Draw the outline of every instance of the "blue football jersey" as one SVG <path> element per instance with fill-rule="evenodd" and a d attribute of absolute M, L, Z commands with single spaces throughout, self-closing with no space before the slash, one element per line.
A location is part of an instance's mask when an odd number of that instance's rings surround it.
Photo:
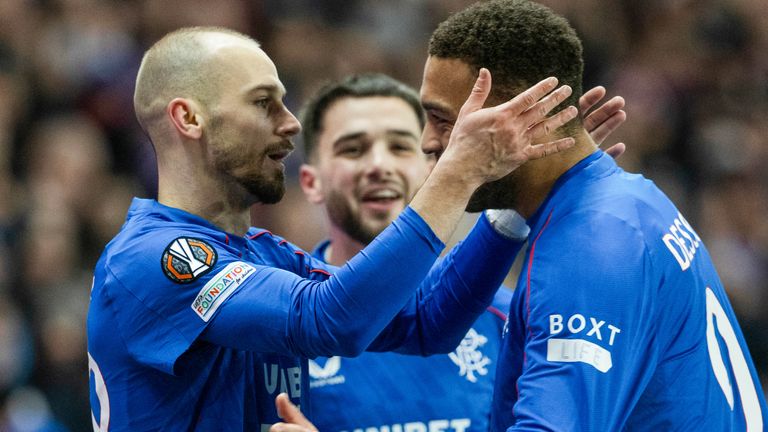
<path fill-rule="evenodd" d="M 492 430 L 622 431 L 763 431 L 766 405 L 758 377 L 725 291 L 702 240 L 674 205 L 651 181 L 618 168 L 612 158 L 599 151 L 574 166 L 560 178 L 535 215 L 528 221 L 531 229 L 524 265 L 513 298 L 499 359 L 494 396 Z"/>
<path fill-rule="evenodd" d="M 511 298 L 511 291 L 502 287 L 494 298 L 493 304 L 474 323 L 458 347 L 450 353 L 423 357 L 393 353 L 367 352 L 355 358 L 339 357 L 321 357 L 309 361 L 310 389 L 309 393 L 313 414 L 311 420 L 323 432 L 424 431 L 467 432 L 488 430 L 496 362 L 501 342 L 501 333 Z M 325 241 L 312 254 L 321 260 L 329 242 Z"/>
<path fill-rule="evenodd" d="M 424 353 L 445 351 L 445 344 L 456 345 L 474 319 L 485 310 L 505 273 L 484 267 L 486 260 L 500 260 L 492 265 L 506 265 L 515 255 L 483 254 L 477 246 L 516 247 L 493 232 L 486 220 L 478 224 L 466 246 L 457 247 L 442 261 L 433 267 L 443 244 L 410 207 L 362 253 L 341 268 L 327 266 L 279 237 L 255 228 L 242 237 L 228 234 L 200 217 L 148 200 L 135 199 L 120 233 L 108 244 L 95 269 L 87 327 L 92 410 L 94 430 L 193 430 L 202 431 L 257 430 L 278 421 L 273 397 L 284 391 L 309 414 L 307 358 L 323 355 L 356 355 L 368 346 Z M 399 270 L 381 273 L 382 259 Z M 477 275 L 469 274 L 466 265 L 486 270 Z M 471 317 L 454 322 L 446 318 L 462 314 Z"/>

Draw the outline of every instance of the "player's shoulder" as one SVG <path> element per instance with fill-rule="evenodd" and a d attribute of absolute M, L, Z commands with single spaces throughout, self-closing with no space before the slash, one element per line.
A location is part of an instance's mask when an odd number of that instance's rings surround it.
<path fill-rule="evenodd" d="M 251 227 L 248 231 L 245 236 L 249 241 L 252 247 L 260 251 L 286 251 L 289 253 L 293 253 L 297 251 L 305 252 L 300 248 L 279 235 L 274 233 L 269 230 L 257 227 Z"/>
<path fill-rule="evenodd" d="M 580 206 L 574 206 L 568 211 L 561 212 L 558 223 L 554 226 L 551 234 L 564 244 L 572 243 L 586 246 L 584 253 L 619 258 L 638 257 L 637 251 L 648 254 L 654 262 L 659 261 L 665 262 L 669 256 L 666 250 L 698 247 L 699 237 L 678 208 L 674 204 L 653 182 L 638 175 L 626 176 L 616 176 L 610 187 L 605 187 Z"/>
<path fill-rule="evenodd" d="M 108 244 L 105 249 L 105 255 L 118 255 L 129 250 L 138 250 L 148 252 L 159 249 L 165 249 L 174 239 L 187 237 L 196 238 L 206 242 L 227 242 L 227 234 L 201 218 L 178 209 L 164 206 L 152 200 L 135 200 L 128 212 L 127 220 L 118 233 Z"/>
<path fill-rule="evenodd" d="M 506 315 L 508 314 L 512 298 L 513 291 L 509 288 L 505 286 L 501 286 L 498 290 L 494 296 L 490 307 L 498 311 L 504 316 L 501 320 L 506 320 Z"/>
<path fill-rule="evenodd" d="M 537 246 L 536 252 L 540 254 L 550 252 L 557 254 L 572 252 L 583 256 L 613 254 L 628 250 L 634 245 L 640 247 L 644 245 L 645 230 L 639 217 L 634 213 L 613 205 L 606 206 L 600 205 L 578 207 L 564 212 L 557 209 L 553 211 L 550 220 L 542 227 L 538 233 L 533 233 L 534 241 Z"/>
<path fill-rule="evenodd" d="M 280 236 L 262 228 L 252 227 L 246 234 L 250 249 L 258 258 L 262 263 L 282 268 L 293 272 L 297 274 L 305 275 L 313 268 L 320 266 L 322 267 L 322 263 L 314 259 L 311 253 L 304 250 Z M 329 274 L 321 268 L 315 270 L 321 272 L 325 275 Z"/>
<path fill-rule="evenodd" d="M 669 223 L 679 212 L 670 198 L 651 180 L 639 174 L 633 174 L 620 170 L 590 187 L 595 190 L 589 192 L 594 198 L 583 206 L 586 211 L 591 211 L 605 218 L 614 218 L 620 220 L 625 224 L 642 231 L 657 230 Z"/>
<path fill-rule="evenodd" d="M 106 246 L 98 265 L 97 272 L 102 272 L 125 286 L 155 286 L 159 283 L 187 284 L 193 282 L 214 269 L 222 253 L 226 254 L 227 234 L 209 227 L 174 221 L 156 221 L 145 219 L 141 221 L 128 221 L 117 236 Z"/>

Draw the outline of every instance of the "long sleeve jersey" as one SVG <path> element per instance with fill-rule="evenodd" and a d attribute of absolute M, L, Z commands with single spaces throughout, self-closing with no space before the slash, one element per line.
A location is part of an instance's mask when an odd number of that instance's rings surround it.
<path fill-rule="evenodd" d="M 120 233 L 109 243 L 96 266 L 87 325 L 91 400 L 94 429 L 102 431 L 194 430 L 199 431 L 260 430 L 278 420 L 273 399 L 280 392 L 285 392 L 309 414 L 307 359 L 320 355 L 357 355 L 373 343 L 376 347 L 425 354 L 449 350 L 459 342 L 475 318 L 484 311 L 504 276 L 503 266 L 514 258 L 513 254 L 483 252 L 486 246 L 494 250 L 515 245 L 497 234 L 485 220 L 438 266 L 432 267 L 444 245 L 410 207 L 380 237 L 342 268 L 329 267 L 279 237 L 255 227 L 244 236 L 230 235 L 200 217 L 148 200 L 135 199 Z"/>
<path fill-rule="evenodd" d="M 423 357 L 390 352 L 366 352 L 355 358 L 337 356 L 317 358 L 309 361 L 310 399 L 313 409 L 312 422 L 322 432 L 373 432 L 397 431 L 424 432 L 435 430 L 447 432 L 488 432 L 494 379 L 503 325 L 506 319 L 505 311 L 510 307 L 511 291 L 502 287 L 495 295 L 491 306 L 475 321 L 458 346 L 449 353 Z M 330 242 L 324 241 L 312 252 L 316 258 L 323 259 Z"/>
<path fill-rule="evenodd" d="M 610 157 L 599 151 L 581 161 L 561 177 L 529 223 L 531 230 L 525 261 L 513 299 L 499 359 L 493 409 L 492 431 L 763 431 L 767 405 L 750 355 L 725 291 L 702 240 L 680 212 L 652 182 L 639 175 L 627 174 Z"/>

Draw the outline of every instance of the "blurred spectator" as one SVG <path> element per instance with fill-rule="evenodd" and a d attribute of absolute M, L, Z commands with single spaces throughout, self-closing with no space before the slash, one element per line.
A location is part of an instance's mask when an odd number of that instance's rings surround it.
<path fill-rule="evenodd" d="M 90 430 L 84 321 L 93 266 L 102 248 L 122 224 L 131 196 L 155 195 L 154 152 L 137 125 L 132 109 L 133 82 L 143 49 L 170 30 L 187 25 L 223 25 L 255 36 L 275 60 L 288 91 L 286 105 L 297 112 L 306 95 L 324 82 L 354 72 L 382 71 L 418 87 L 430 33 L 441 20 L 472 2 L 468 0 L 273 0 L 177 1 L 172 8 L 163 0 L 2 0 L 0 4 L 0 293 L 13 301 L 0 304 L 0 431 Z M 768 375 L 768 258 L 768 50 L 768 8 L 764 0 L 654 0 L 650 1 L 540 0 L 571 20 L 585 43 L 587 85 L 601 84 L 626 98 L 629 120 L 612 140 L 628 142 L 629 149 L 619 162 L 630 171 L 643 171 L 673 197 L 707 243 L 749 340 L 752 356 L 764 377 Z M 293 177 L 302 156 L 300 142 L 288 165 L 288 191 L 282 204 L 253 208 L 254 222 L 309 249 L 324 231 L 320 211 L 305 203 Z"/>
<path fill-rule="evenodd" d="M 0 430 L 7 432 L 68 432 L 67 428 L 53 417 L 50 407 L 45 397 L 39 390 L 29 387 L 23 387 L 13 391 L 9 397 L 5 408 L 4 413 L 0 413 Z"/>

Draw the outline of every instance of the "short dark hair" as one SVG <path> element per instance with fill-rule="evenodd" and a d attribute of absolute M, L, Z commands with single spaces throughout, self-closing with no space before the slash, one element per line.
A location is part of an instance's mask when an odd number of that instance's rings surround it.
<path fill-rule="evenodd" d="M 582 93 L 583 58 L 581 42 L 575 31 L 566 20 L 545 6 L 525 0 L 494 0 L 475 4 L 464 10 L 453 15 L 439 25 L 432 35 L 429 45 L 429 55 L 441 58 L 459 59 L 477 70 L 484 67 L 491 71 L 493 80 L 491 97 L 500 100 L 510 99 L 546 77 L 555 76 L 559 81 L 572 87 L 574 93 L 552 112 L 573 105 L 578 107 L 578 100 Z"/>
<path fill-rule="evenodd" d="M 305 157 L 308 161 L 312 161 L 316 148 L 316 141 L 318 136 L 322 131 L 322 123 L 325 112 L 337 100 L 348 97 L 355 97 L 359 98 L 380 96 L 400 98 L 411 107 L 419 120 L 420 126 L 423 127 L 425 120 L 418 93 L 411 87 L 387 75 L 376 73 L 349 75 L 341 80 L 326 84 L 307 101 L 300 114 Z"/>

